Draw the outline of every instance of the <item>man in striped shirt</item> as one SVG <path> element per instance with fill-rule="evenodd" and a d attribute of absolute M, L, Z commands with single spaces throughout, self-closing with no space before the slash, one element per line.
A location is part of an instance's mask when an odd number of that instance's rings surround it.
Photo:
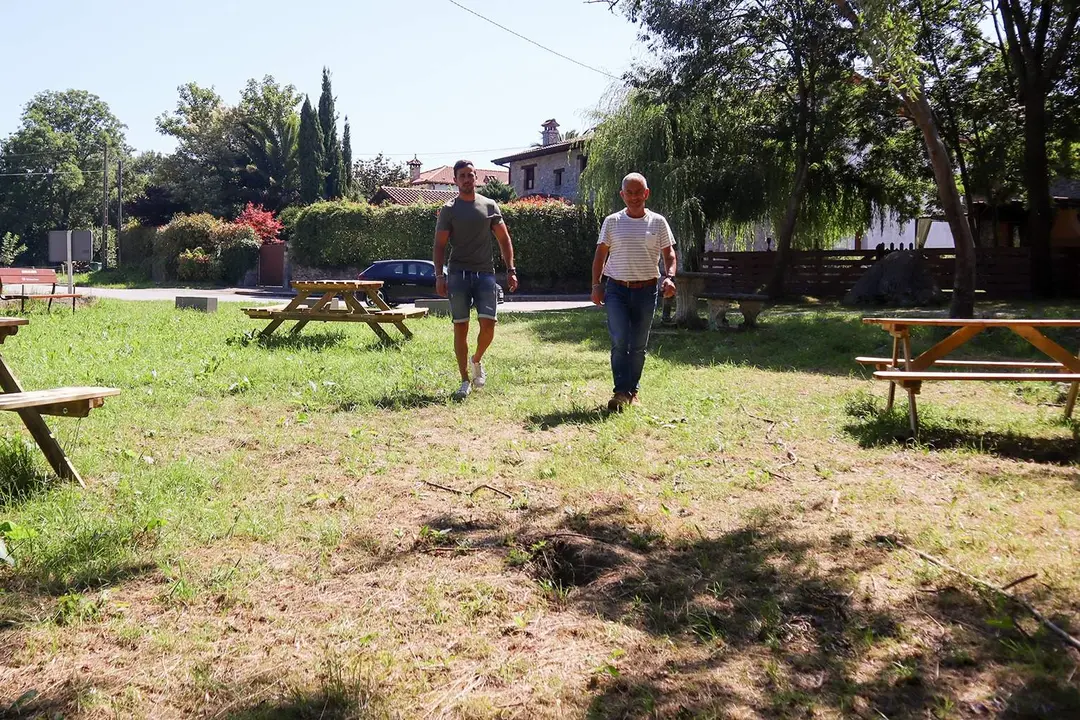
<path fill-rule="evenodd" d="M 613 395 L 607 406 L 610 411 L 620 411 L 628 404 L 638 404 L 638 394 L 649 334 L 659 291 L 665 298 L 675 295 L 674 276 L 676 272 L 675 241 L 667 221 L 663 216 L 646 209 L 645 204 L 649 194 L 646 178 L 638 173 L 631 173 L 623 179 L 620 195 L 626 206 L 625 210 L 609 215 L 602 225 L 592 265 L 592 303 L 606 306 L 609 332 L 611 339 L 611 364 L 614 383 Z M 661 256 L 665 272 L 658 271 Z"/>

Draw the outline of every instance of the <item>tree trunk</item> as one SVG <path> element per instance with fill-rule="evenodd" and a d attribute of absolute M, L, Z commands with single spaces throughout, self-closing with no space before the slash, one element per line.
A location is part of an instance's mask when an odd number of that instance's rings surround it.
<path fill-rule="evenodd" d="M 974 244 L 970 227 L 964 216 L 952 166 L 934 120 L 931 108 L 923 93 L 919 92 L 905 98 L 905 103 L 922 132 L 936 181 L 940 202 L 953 236 L 956 254 L 953 293 L 950 308 L 950 318 L 972 318 L 974 313 L 975 267 Z"/>
<path fill-rule="evenodd" d="M 1033 83 L 1028 83 L 1028 92 L 1025 104 L 1025 133 L 1024 180 L 1028 203 L 1027 239 L 1031 252 L 1032 274 L 1032 289 L 1035 295 L 1042 297 L 1052 297 L 1054 293 L 1052 256 L 1050 238 L 1053 216 L 1049 187 L 1049 172 L 1046 145 L 1047 124 L 1045 110 L 1045 97 L 1033 88 Z"/>
<path fill-rule="evenodd" d="M 808 149 L 804 146 L 797 151 L 795 178 L 777 241 L 777 253 L 771 277 L 767 287 L 766 294 L 773 299 L 781 298 L 785 292 L 784 282 L 791 256 L 791 246 L 801 204 L 805 195 L 808 170 Z"/>

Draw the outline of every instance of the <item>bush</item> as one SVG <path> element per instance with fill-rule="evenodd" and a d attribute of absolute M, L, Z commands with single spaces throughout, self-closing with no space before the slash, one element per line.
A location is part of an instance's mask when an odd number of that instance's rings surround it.
<path fill-rule="evenodd" d="M 184 251 L 199 248 L 206 254 L 212 257 L 217 254 L 214 232 L 224 222 L 208 213 L 188 215 L 184 214 L 174 216 L 172 221 L 158 231 L 154 241 L 154 249 L 155 263 L 161 264 L 164 276 L 168 278 L 179 277 L 177 264 L 180 254 Z"/>
<path fill-rule="evenodd" d="M 247 271 L 255 267 L 258 258 L 261 241 L 255 230 L 247 225 L 236 223 L 224 223 L 213 231 L 215 243 L 218 248 L 218 261 L 221 279 L 230 284 L 237 284 Z"/>
<path fill-rule="evenodd" d="M 374 260 L 398 257 L 427 258 L 431 256 L 438 205 L 418 205 L 376 207 L 363 203 L 337 201 L 316 203 L 283 216 L 290 241 L 290 253 L 298 263 L 317 267 L 336 268 L 349 266 L 364 267 Z M 514 243 L 516 265 L 523 282 L 530 288 L 543 288 L 555 285 L 588 287 L 591 262 L 600 222 L 590 209 L 556 200 L 531 200 L 506 204 L 502 209 Z M 497 266 L 501 266 L 497 245 L 493 243 Z"/>
<path fill-rule="evenodd" d="M 209 281 L 217 279 L 220 271 L 214 257 L 205 252 L 200 246 L 192 249 L 181 251 L 177 257 L 178 279 L 185 281 Z"/>
<path fill-rule="evenodd" d="M 237 218 L 235 224 L 247 226 L 253 229 L 260 240 L 265 243 L 277 241 L 283 226 L 279 220 L 275 219 L 273 213 L 259 205 L 249 202 L 245 208 Z"/>
<path fill-rule="evenodd" d="M 135 222 L 126 225 L 120 234 L 119 239 L 120 251 L 119 256 L 120 264 L 124 267 L 132 267 L 145 268 L 148 272 L 154 249 L 154 242 L 159 228 L 151 226 L 145 226 Z"/>

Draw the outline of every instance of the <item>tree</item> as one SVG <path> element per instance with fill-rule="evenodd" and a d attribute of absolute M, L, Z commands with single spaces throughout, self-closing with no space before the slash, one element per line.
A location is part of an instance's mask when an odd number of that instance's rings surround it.
<path fill-rule="evenodd" d="M 477 193 L 501 203 L 507 203 L 513 201 L 517 197 L 514 189 L 511 185 L 501 182 L 497 178 L 493 177 L 483 185 L 477 189 Z"/>
<path fill-rule="evenodd" d="M 302 99 L 292 85 L 281 86 L 268 74 L 261 82 L 251 79 L 242 93 L 239 112 L 243 146 L 248 161 L 242 181 L 257 197 L 261 204 L 273 210 L 279 210 L 298 199 L 299 185 L 298 141 L 300 120 L 296 109 Z"/>
<path fill-rule="evenodd" d="M 242 205 L 242 188 L 239 171 L 245 165 L 241 138 L 240 115 L 236 109 L 225 104 L 213 88 L 204 88 L 193 82 L 178 87 L 179 99 L 172 115 L 163 114 L 156 119 L 159 132 L 177 139 L 177 148 L 165 161 L 160 171 L 160 184 L 167 189 L 169 196 L 192 212 L 206 212 L 220 216 L 234 216 Z"/>
<path fill-rule="evenodd" d="M 342 197 L 344 181 L 343 158 L 336 127 L 337 119 L 335 109 L 335 100 L 333 96 L 329 69 L 324 67 L 322 78 L 322 90 L 319 102 L 318 117 L 323 139 L 323 157 L 326 187 L 324 196 L 328 199 L 336 199 Z"/>
<path fill-rule="evenodd" d="M 24 238 L 33 262 L 44 260 L 47 248 L 46 231 L 54 229 L 96 228 L 101 225 L 103 152 L 109 146 L 110 164 L 104 170 L 114 176 L 117 159 L 129 153 L 124 141 L 123 126 L 99 97 L 83 90 L 67 90 L 62 92 L 48 91 L 37 94 L 25 105 L 19 128 L 0 144 L 0 226 Z"/>
<path fill-rule="evenodd" d="M 971 317 L 974 313 L 975 268 L 974 245 L 971 230 L 965 218 L 950 158 L 940 135 L 934 113 L 926 96 L 920 73 L 921 62 L 915 52 L 917 30 L 912 14 L 904 8 L 888 5 L 889 0 L 868 0 L 861 16 L 847 0 L 835 0 L 840 12 L 859 32 L 867 52 L 876 69 L 895 93 L 907 113 L 914 121 L 922 133 L 938 190 L 939 199 L 953 236 L 956 253 L 956 265 L 950 317 Z"/>
<path fill-rule="evenodd" d="M 347 115 L 345 118 L 342 140 L 342 159 L 344 175 L 343 195 L 351 197 L 354 184 L 350 126 Z"/>
<path fill-rule="evenodd" d="M 779 221 L 776 265 L 767 291 L 773 296 L 781 295 L 791 249 L 816 158 L 828 149 L 822 138 L 823 129 L 832 134 L 841 124 L 834 115 L 842 108 L 838 101 L 854 73 L 854 37 L 839 25 L 835 7 L 829 0 L 716 0 L 705 3 L 675 3 L 664 0 L 632 0 L 624 3 L 624 12 L 646 30 L 653 49 L 661 52 L 661 69 L 654 74 L 654 87 L 665 87 L 675 94 L 709 91 L 723 103 L 746 97 L 757 105 L 761 121 L 768 125 L 772 143 L 790 163 L 790 187 Z"/>
<path fill-rule="evenodd" d="M 309 204 L 325 198 L 325 180 L 322 131 L 316 114 L 311 105 L 309 98 L 305 97 L 300 116 L 298 147 L 299 185 L 300 198 L 303 203 Z"/>
<path fill-rule="evenodd" d="M 380 153 L 374 158 L 357 160 L 354 166 L 354 187 L 358 195 L 366 200 L 371 198 L 381 186 L 408 186 L 409 172 L 404 163 L 393 162 Z"/>
<path fill-rule="evenodd" d="M 997 0 L 997 15 L 1005 32 L 1008 64 L 1015 78 L 1018 97 L 1024 108 L 1024 153 L 1023 174 L 1028 203 L 1027 242 L 1032 250 L 1032 277 L 1035 291 L 1044 295 L 1053 295 L 1053 271 L 1050 246 L 1050 235 L 1053 219 L 1049 188 L 1050 172 L 1047 146 L 1049 119 L 1047 115 L 1048 98 L 1062 77 L 1067 54 L 1075 49 L 1073 40 L 1080 15 L 1080 3 L 1073 0 Z"/>

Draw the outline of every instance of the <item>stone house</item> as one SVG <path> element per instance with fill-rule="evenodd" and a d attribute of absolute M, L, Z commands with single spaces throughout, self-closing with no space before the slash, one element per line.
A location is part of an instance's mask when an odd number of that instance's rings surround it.
<path fill-rule="evenodd" d="M 557 197 L 576 202 L 580 200 L 580 179 L 587 163 L 584 136 L 563 141 L 558 130 L 559 125 L 554 118 L 542 123 L 542 141 L 540 145 L 515 154 L 491 160 L 495 164 L 509 167 L 509 183 L 514 189 L 518 197 L 537 195 Z"/>

